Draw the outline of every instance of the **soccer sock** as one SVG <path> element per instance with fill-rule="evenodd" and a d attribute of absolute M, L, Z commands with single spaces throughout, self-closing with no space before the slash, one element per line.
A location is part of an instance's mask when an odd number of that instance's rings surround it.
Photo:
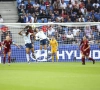
<path fill-rule="evenodd" d="M 86 64 L 85 63 L 85 59 L 86 58 L 82 57 L 82 63 Z"/>
<path fill-rule="evenodd" d="M 27 61 L 29 62 L 29 54 L 26 54 Z"/>
<path fill-rule="evenodd" d="M 52 56 L 52 62 L 54 62 L 54 56 Z"/>
<path fill-rule="evenodd" d="M 94 59 L 92 58 L 88 58 L 88 60 L 94 61 Z"/>
<path fill-rule="evenodd" d="M 5 61 L 6 57 L 3 58 L 3 62 L 5 65 Z"/>
<path fill-rule="evenodd" d="M 8 63 L 10 63 L 10 56 L 8 56 Z"/>

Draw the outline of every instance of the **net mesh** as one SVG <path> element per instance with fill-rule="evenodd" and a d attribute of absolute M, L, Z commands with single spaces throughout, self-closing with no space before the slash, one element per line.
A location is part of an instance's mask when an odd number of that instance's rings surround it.
<path fill-rule="evenodd" d="M 11 58 L 12 62 L 24 62 L 28 61 L 26 59 L 25 49 L 25 45 L 23 37 L 18 34 L 21 30 L 25 28 L 26 25 L 32 26 L 33 30 L 42 28 L 42 29 L 46 35 L 50 38 L 53 36 L 55 37 L 59 45 L 58 48 L 58 53 L 57 51 L 59 62 L 74 61 L 79 61 L 81 60 L 81 56 L 79 48 L 78 48 L 83 36 L 86 35 L 91 45 L 91 51 L 90 56 L 97 60 L 100 60 L 100 24 L 99 22 L 95 23 L 91 22 L 92 23 L 45 23 L 47 24 L 43 23 L 27 24 L 29 23 L 23 24 L 16 23 L 8 24 L 10 23 L 0 24 L 0 41 L 3 42 L 7 34 L 8 35 L 9 35 L 16 44 L 20 45 L 21 49 L 18 49 L 16 46 L 12 45 L 12 54 Z M 36 56 L 38 59 L 38 61 L 51 61 L 51 53 L 49 43 L 47 43 L 48 48 L 47 46 L 48 53 L 46 54 L 44 54 L 44 50 L 42 50 L 42 53 L 40 57 L 38 54 L 38 53 L 40 45 L 40 41 L 35 41 L 33 38 L 32 40 L 34 47 L 36 55 Z M 30 55 L 30 60 L 33 62 L 37 60 L 33 58 L 31 52 Z M 47 58 L 44 57 L 47 55 Z M 40 58 L 41 56 L 41 60 Z M 3 58 L 3 55 L 2 56 Z"/>

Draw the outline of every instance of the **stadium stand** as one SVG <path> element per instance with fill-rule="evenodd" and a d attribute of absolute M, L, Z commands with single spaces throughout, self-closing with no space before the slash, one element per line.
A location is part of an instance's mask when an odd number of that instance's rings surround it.
<path fill-rule="evenodd" d="M 17 6 L 18 10 L 19 18 L 18 22 L 25 23 L 39 23 L 56 22 L 99 22 L 100 20 L 100 1 L 98 0 L 17 0 Z"/>
<path fill-rule="evenodd" d="M 11 1 L 8 0 L 4 1 L 6 0 L 2 0 L 0 3 L 0 15 L 1 13 L 3 20 L 4 18 L 4 23 L 16 23 L 18 19 L 18 16 L 16 6 L 16 1 L 12 0 L 14 1 L 9 0 Z"/>
<path fill-rule="evenodd" d="M 0 16 L 0 23 L 3 23 L 4 21 L 1 15 Z"/>

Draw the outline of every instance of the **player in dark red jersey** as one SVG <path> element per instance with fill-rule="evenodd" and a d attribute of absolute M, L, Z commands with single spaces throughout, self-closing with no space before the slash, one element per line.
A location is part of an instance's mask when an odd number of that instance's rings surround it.
<path fill-rule="evenodd" d="M 6 38 L 3 42 L 4 53 L 3 51 L 4 56 L 3 60 L 3 64 L 5 64 L 6 58 L 7 53 L 8 55 L 8 64 L 10 65 L 11 52 L 11 44 L 13 44 L 17 46 L 19 49 L 20 47 L 13 42 L 12 43 L 12 39 L 8 36 L 6 36 Z"/>
<path fill-rule="evenodd" d="M 2 43 L 0 41 L 0 62 L 1 64 L 1 59 L 2 47 Z"/>
<path fill-rule="evenodd" d="M 93 62 L 93 64 L 95 64 L 95 60 L 93 58 L 89 57 L 90 51 L 90 46 L 88 41 L 85 35 L 83 38 L 83 39 L 80 44 L 82 57 L 82 64 L 85 65 L 85 57 L 89 59 L 88 60 L 94 61 Z"/>

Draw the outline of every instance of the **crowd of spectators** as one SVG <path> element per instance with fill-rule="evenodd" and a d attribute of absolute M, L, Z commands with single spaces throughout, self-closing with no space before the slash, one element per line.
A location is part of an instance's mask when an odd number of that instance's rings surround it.
<path fill-rule="evenodd" d="M 28 1 L 22 0 L 18 0 L 17 2 L 17 6 L 18 10 L 19 18 L 18 22 L 25 23 L 52 23 L 50 22 L 56 23 L 73 22 L 100 22 L 100 0 L 26 0 Z M 62 42 L 68 44 L 78 43 L 82 38 L 85 34 L 89 40 L 90 41 L 93 43 L 100 43 L 100 25 L 96 26 L 91 26 L 81 27 L 75 26 L 77 27 L 70 27 L 58 25 L 50 25 L 49 27 L 47 26 L 42 26 L 42 30 L 46 33 L 47 33 L 50 38 L 53 35 L 55 35 L 56 39 L 60 42 Z"/>
<path fill-rule="evenodd" d="M 90 42 L 91 44 L 95 44 L 100 43 L 100 25 L 92 26 L 84 26 L 80 27 L 80 26 L 71 27 L 59 25 L 57 25 L 51 24 L 53 25 L 46 26 L 42 26 L 41 29 L 46 33 L 49 38 L 51 38 L 53 34 L 54 37 L 55 35 L 55 37 L 59 43 L 70 44 L 79 44 L 83 37 L 85 35 Z"/>
<path fill-rule="evenodd" d="M 100 0 L 25 0 L 27 1 L 23 0 L 17 0 L 17 6 L 18 10 L 19 18 L 18 22 L 25 23 L 40 23 L 55 22 L 59 22 L 57 23 L 62 22 L 99 22 L 100 20 Z"/>

